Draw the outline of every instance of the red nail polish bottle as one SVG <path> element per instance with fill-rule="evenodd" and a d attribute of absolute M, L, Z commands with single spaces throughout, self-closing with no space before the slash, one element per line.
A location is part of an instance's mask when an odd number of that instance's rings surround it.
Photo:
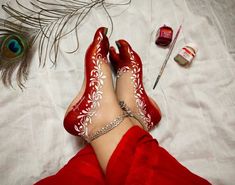
<path fill-rule="evenodd" d="M 163 46 L 167 46 L 171 43 L 173 34 L 173 31 L 171 27 L 165 25 L 161 27 L 160 27 L 156 35 L 156 39 L 155 43 L 158 45 Z"/>

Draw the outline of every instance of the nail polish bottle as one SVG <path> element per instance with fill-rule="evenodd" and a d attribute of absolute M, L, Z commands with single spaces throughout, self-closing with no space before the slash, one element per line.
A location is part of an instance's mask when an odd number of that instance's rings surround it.
<path fill-rule="evenodd" d="M 163 26 L 159 28 L 157 33 L 156 35 L 156 39 L 155 43 L 158 45 L 163 46 L 167 46 L 171 43 L 173 34 L 173 32 L 172 28 L 164 24 Z"/>

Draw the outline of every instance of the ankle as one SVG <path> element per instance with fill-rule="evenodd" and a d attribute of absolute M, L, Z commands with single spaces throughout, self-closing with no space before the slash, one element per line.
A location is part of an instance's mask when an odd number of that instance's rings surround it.
<path fill-rule="evenodd" d="M 112 130 L 119 126 L 124 120 L 124 119 L 128 117 L 130 115 L 126 112 L 123 112 L 122 114 L 118 116 L 114 119 L 108 123 L 106 123 L 102 128 L 98 128 L 100 129 L 93 131 L 95 132 L 90 132 L 90 135 L 89 133 L 88 138 L 86 138 L 88 142 L 91 142 L 106 134 L 110 132 L 112 132 Z"/>
<path fill-rule="evenodd" d="M 117 102 L 115 103 L 109 102 L 111 103 L 107 104 L 101 103 L 106 106 L 101 106 L 94 116 L 93 117 L 91 121 L 91 124 L 88 125 L 88 137 L 89 137 L 95 133 L 100 130 L 113 121 L 117 118 L 121 116 L 125 113 L 119 106 Z"/>
<path fill-rule="evenodd" d="M 107 140 L 108 138 L 112 138 L 112 136 L 114 136 L 113 138 L 121 138 L 126 132 L 127 131 L 133 126 L 134 126 L 134 125 L 130 118 L 129 117 L 125 117 L 121 123 L 117 126 L 108 132 L 102 135 L 96 139 L 95 138 L 92 142 L 91 140 L 91 145 L 96 145 L 98 143 L 102 143 L 102 142 Z M 118 140 L 120 139 L 116 139 Z M 116 137 L 117 136 L 119 137 Z M 110 140 L 109 141 L 110 143 Z M 114 142 L 115 144 L 115 141 Z"/>

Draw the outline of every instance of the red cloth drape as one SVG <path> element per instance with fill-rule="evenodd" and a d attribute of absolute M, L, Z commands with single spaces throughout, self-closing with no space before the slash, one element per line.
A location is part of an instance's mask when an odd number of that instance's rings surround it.
<path fill-rule="evenodd" d="M 78 152 L 61 170 L 54 175 L 41 180 L 34 185 L 104 185 L 104 176 L 93 150 L 93 148 L 89 145 L 86 146 L 86 147 Z"/>
<path fill-rule="evenodd" d="M 164 149 L 158 145 L 158 142 L 148 133 L 142 129 L 136 126 L 135 126 L 128 130 L 118 145 L 111 157 L 106 170 L 106 175 L 104 175 L 100 167 L 92 147 L 88 145 L 83 149 L 77 153 L 77 155 L 70 160 L 57 174 L 46 178 L 36 183 L 35 185 L 84 185 L 133 185 L 209 185 L 210 183 L 204 179 L 192 173 L 184 167 Z"/>

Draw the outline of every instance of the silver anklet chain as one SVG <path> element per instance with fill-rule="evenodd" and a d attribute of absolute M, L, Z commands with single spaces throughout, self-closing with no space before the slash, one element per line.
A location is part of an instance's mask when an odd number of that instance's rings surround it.
<path fill-rule="evenodd" d="M 119 116 L 115 119 L 109 123 L 107 124 L 99 130 L 97 131 L 93 134 L 90 135 L 92 136 L 88 136 L 84 139 L 89 143 L 101 136 L 107 133 L 116 127 L 127 117 L 132 117 L 139 121 L 145 130 L 147 130 L 146 126 L 145 125 L 141 120 L 138 115 L 132 113 L 132 112 L 128 106 L 126 105 L 124 101 L 120 101 L 119 104 L 123 111 L 124 111 L 122 115 Z"/>
<path fill-rule="evenodd" d="M 139 121 L 142 126 L 143 126 L 144 130 L 148 131 L 146 130 L 148 130 L 145 123 L 144 123 L 138 115 L 139 114 L 134 114 L 130 109 L 125 103 L 124 101 L 119 101 L 119 104 L 123 111 L 125 111 L 127 113 L 129 117 L 133 117 L 134 118 L 138 121 Z"/>
<path fill-rule="evenodd" d="M 86 139 L 89 143 L 90 142 L 107 133 L 119 125 L 124 119 L 124 118 L 129 116 L 129 113 L 128 115 L 125 111 L 123 114 L 119 116 L 115 119 L 109 123 L 107 124 L 99 130 L 97 131 L 93 134 L 92 133 L 90 137 L 89 135 Z"/>

